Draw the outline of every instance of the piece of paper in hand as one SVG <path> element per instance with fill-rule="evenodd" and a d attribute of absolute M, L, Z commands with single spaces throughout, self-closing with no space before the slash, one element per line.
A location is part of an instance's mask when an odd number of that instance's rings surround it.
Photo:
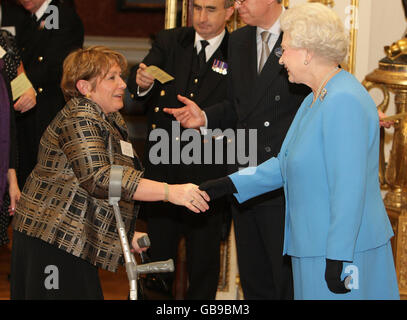
<path fill-rule="evenodd" d="M 161 69 L 153 65 L 150 66 L 145 69 L 146 73 L 147 72 L 163 84 L 170 81 L 174 80 L 174 77 L 173 77 Z"/>
<path fill-rule="evenodd" d="M 32 87 L 32 85 L 25 73 L 21 73 L 21 74 L 11 81 L 11 85 L 13 100 L 14 101 L 16 100 L 25 93 L 28 89 Z"/>
<path fill-rule="evenodd" d="M 6 53 L 6 52 L 0 45 L 0 59 L 3 58 Z"/>

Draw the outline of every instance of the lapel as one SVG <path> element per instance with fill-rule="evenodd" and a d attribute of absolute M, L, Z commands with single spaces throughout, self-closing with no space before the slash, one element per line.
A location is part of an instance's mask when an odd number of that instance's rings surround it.
<path fill-rule="evenodd" d="M 229 33 L 226 31 L 225 35 L 218 49 L 214 53 L 207 63 L 207 69 L 203 77 L 202 76 L 202 81 L 198 97 L 196 102 L 199 105 L 203 104 L 204 102 L 211 93 L 215 91 L 221 81 L 226 80 L 226 76 L 212 70 L 213 62 L 214 64 L 215 59 L 225 62 L 227 62 L 227 54 Z"/>
<path fill-rule="evenodd" d="M 247 66 L 242 68 L 243 73 L 241 75 L 241 79 L 245 84 L 247 88 L 254 88 L 257 77 L 257 50 L 256 31 L 257 27 L 250 27 L 248 41 L 241 43 L 242 48 L 239 50 L 246 50 L 244 52 L 248 52 L 248 60 L 246 64 L 241 64 L 244 62 L 240 60 L 241 66 Z M 241 56 L 245 57 L 245 53 Z M 242 80 L 244 79 L 247 81 Z M 253 92 L 253 90 L 250 91 Z"/>
<path fill-rule="evenodd" d="M 243 110 L 242 119 L 243 119 L 250 115 L 253 110 L 255 110 L 258 104 L 264 96 L 267 90 L 273 83 L 275 79 L 279 74 L 283 68 L 279 63 L 279 59 L 274 53 L 274 49 L 281 45 L 283 33 L 281 33 L 274 47 L 271 51 L 269 57 L 260 74 L 257 73 L 257 53 L 256 32 L 256 28 L 253 28 L 253 31 L 251 35 L 251 40 L 254 45 L 250 46 L 255 49 L 252 50 L 250 59 L 251 65 L 251 76 L 253 80 L 252 84 L 249 86 L 253 89 L 250 101 L 250 108 Z"/>
<path fill-rule="evenodd" d="M 191 71 L 193 54 L 195 54 L 194 48 L 195 32 L 193 28 L 188 28 L 187 32 L 181 36 L 177 44 L 175 52 L 175 63 L 174 65 L 176 92 L 180 94 L 185 95 L 186 90 L 188 87 L 188 82 Z"/>
<path fill-rule="evenodd" d="M 247 26 L 247 34 L 242 34 L 236 41 L 236 45 L 233 49 L 233 52 L 237 52 L 231 58 L 233 65 L 236 65 L 232 71 L 235 82 L 240 84 L 233 90 L 239 90 L 235 94 L 240 97 L 240 100 L 251 101 L 253 100 L 253 95 L 257 78 L 257 54 L 256 31 L 256 27 L 251 26 Z M 240 119 L 244 119 L 250 110 L 246 105 L 242 108 L 238 108 L 237 110 Z"/>

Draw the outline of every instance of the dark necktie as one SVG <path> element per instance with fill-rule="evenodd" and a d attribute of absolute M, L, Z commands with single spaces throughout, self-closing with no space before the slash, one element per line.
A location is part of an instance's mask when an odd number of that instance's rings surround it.
<path fill-rule="evenodd" d="M 37 20 L 37 17 L 34 13 L 32 16 L 31 14 L 29 28 L 32 30 L 36 30 L 38 29 L 40 24 L 40 20 Z"/>
<path fill-rule="evenodd" d="M 37 18 L 38 17 L 34 14 L 32 15 L 31 16 L 31 20 L 33 25 L 38 25 L 39 21 Z"/>
<path fill-rule="evenodd" d="M 205 40 L 201 40 L 201 47 L 202 47 L 198 55 L 199 61 L 199 65 L 201 71 L 206 64 L 206 56 L 205 49 L 209 44 L 209 42 Z"/>

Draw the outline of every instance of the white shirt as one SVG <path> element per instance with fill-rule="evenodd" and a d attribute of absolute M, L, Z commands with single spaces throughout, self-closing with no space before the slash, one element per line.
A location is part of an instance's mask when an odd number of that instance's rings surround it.
<path fill-rule="evenodd" d="M 270 40 L 269 38 L 268 45 L 270 50 L 270 54 L 273 54 L 273 49 L 281 33 L 281 29 L 280 20 L 279 18 L 273 25 L 270 29 L 266 30 L 260 27 L 257 27 L 256 35 L 257 49 L 257 65 L 259 69 L 259 67 L 262 49 L 262 39 L 261 34 L 263 31 L 267 31 L 271 33 Z"/>
<path fill-rule="evenodd" d="M 222 42 L 226 32 L 224 29 L 222 33 L 221 33 L 217 36 L 211 39 L 207 40 L 210 44 L 206 46 L 205 50 L 206 58 L 206 62 L 209 61 L 209 60 L 214 53 L 219 47 L 221 43 Z M 201 42 L 201 40 L 204 40 L 196 31 L 195 36 L 195 43 L 194 47 L 196 48 L 197 55 L 199 53 L 202 47 Z"/>
<path fill-rule="evenodd" d="M 35 13 L 36 17 L 37 17 L 37 21 L 43 16 L 49 5 L 52 1 L 53 0 L 45 0 L 43 4 L 41 6 Z"/>

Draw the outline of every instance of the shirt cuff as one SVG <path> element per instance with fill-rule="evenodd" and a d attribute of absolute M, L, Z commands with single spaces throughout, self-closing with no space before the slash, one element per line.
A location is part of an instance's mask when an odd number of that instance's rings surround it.
<path fill-rule="evenodd" d="M 154 83 L 150 86 L 151 87 L 146 90 L 141 91 L 139 86 L 137 86 L 137 96 L 142 97 L 146 95 L 150 92 L 154 85 Z"/>
<path fill-rule="evenodd" d="M 205 118 L 205 125 L 201 127 L 200 126 L 200 131 L 202 135 L 207 135 L 208 121 L 206 114 L 203 110 L 202 112 Z"/>

